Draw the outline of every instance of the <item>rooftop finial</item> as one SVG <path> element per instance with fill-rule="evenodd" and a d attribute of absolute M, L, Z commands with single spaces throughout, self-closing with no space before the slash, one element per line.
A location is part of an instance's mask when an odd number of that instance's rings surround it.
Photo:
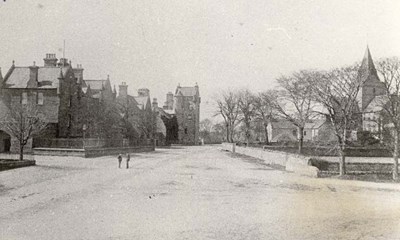
<path fill-rule="evenodd" d="M 36 62 L 34 60 L 33 62 L 33 66 L 36 66 Z"/>
<path fill-rule="evenodd" d="M 13 60 L 12 63 L 13 66 L 15 66 L 15 60 Z"/>

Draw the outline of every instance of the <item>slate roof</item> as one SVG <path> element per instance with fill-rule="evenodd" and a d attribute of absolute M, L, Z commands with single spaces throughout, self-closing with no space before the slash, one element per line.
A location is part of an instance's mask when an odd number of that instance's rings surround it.
<path fill-rule="evenodd" d="M 105 87 L 107 82 L 107 80 L 84 80 L 84 82 L 86 86 L 86 87 L 90 85 L 91 90 L 102 90 L 103 86 Z"/>
<path fill-rule="evenodd" d="M 281 121 L 272 122 L 271 124 L 273 129 L 293 129 L 297 128 L 294 124 L 290 122 L 285 120 L 281 120 Z M 327 120 L 320 119 L 318 119 L 313 121 L 305 123 L 305 129 L 317 129 L 321 127 L 325 122 Z"/>
<path fill-rule="evenodd" d="M 291 123 L 291 122 L 283 120 L 279 121 L 271 122 L 271 124 L 273 129 L 289 129 L 296 128 L 296 126 Z"/>
<path fill-rule="evenodd" d="M 176 95 L 181 94 L 184 96 L 195 96 L 196 94 L 196 88 L 194 87 L 178 87 L 176 93 Z"/>
<path fill-rule="evenodd" d="M 148 101 L 149 101 L 149 97 L 147 96 L 135 96 L 134 98 L 138 104 L 138 107 L 142 110 L 146 109 Z"/>
<path fill-rule="evenodd" d="M 360 73 L 362 78 L 366 78 L 370 76 L 372 76 L 376 77 L 377 80 L 379 80 L 377 73 L 377 71 L 373 62 L 373 61 L 368 45 L 363 59 L 360 67 L 359 72 Z"/>
<path fill-rule="evenodd" d="M 60 76 L 60 70 L 64 76 L 68 69 L 69 68 L 47 67 L 38 67 L 38 73 L 37 80 L 39 84 L 38 88 L 58 88 L 58 79 Z M 15 67 L 9 70 L 12 71 L 7 74 L 5 81 L 5 88 L 27 88 L 28 83 L 30 79 L 30 67 Z"/>
<path fill-rule="evenodd" d="M 375 96 L 369 104 L 368 104 L 364 110 L 364 112 L 378 112 L 382 110 L 382 106 L 388 102 L 389 100 L 387 96 L 385 95 L 381 95 L 379 96 Z"/>

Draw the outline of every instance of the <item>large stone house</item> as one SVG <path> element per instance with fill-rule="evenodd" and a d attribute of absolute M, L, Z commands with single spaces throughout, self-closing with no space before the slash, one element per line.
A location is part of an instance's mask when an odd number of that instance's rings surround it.
<path fill-rule="evenodd" d="M 157 109 L 158 117 L 163 120 L 164 127 L 158 127 L 156 131 L 159 132 L 159 138 L 163 132 L 159 129 L 165 129 L 165 141 L 168 144 L 172 143 L 176 144 L 193 145 L 199 144 L 199 133 L 200 107 L 201 99 L 197 83 L 194 87 L 181 87 L 179 84 L 175 90 L 175 94 L 168 92 L 166 96 L 166 102 L 162 108 L 158 107 L 157 100 L 153 101 L 154 108 Z M 164 142 L 160 137 L 159 141 Z M 158 121 L 160 126 L 161 122 Z"/>
<path fill-rule="evenodd" d="M 101 133 L 104 129 L 114 129 L 121 138 L 126 137 L 121 121 L 129 116 L 124 114 L 122 107 L 126 102 L 124 99 L 128 98 L 126 84 L 122 88 L 117 98 L 116 88 L 112 89 L 109 77 L 102 80 L 89 80 L 84 78 L 82 65 L 78 64 L 75 69 L 67 59 L 62 58 L 58 60 L 55 54 L 46 54 L 43 66 L 37 66 L 35 62 L 30 66 L 16 66 L 14 62 L 9 70 L 3 78 L 0 71 L 0 115 L 1 121 L 7 121 L 7 112 L 13 109 L 13 106 L 33 104 L 42 115 L 46 116 L 47 128 L 42 132 L 41 136 L 36 138 L 39 145 L 43 143 L 42 139 L 50 140 L 55 139 L 60 143 L 60 139 L 83 138 L 111 138 Z M 133 111 L 129 117 L 136 120 L 130 124 L 139 129 L 137 138 L 149 138 L 153 137 L 154 121 L 148 89 L 141 89 L 137 97 L 128 97 L 132 101 Z M 0 152 L 17 152 L 19 142 L 2 128 L 0 123 Z M 26 151 L 30 151 L 32 147 L 32 139 L 26 145 Z M 106 111 L 112 112 L 115 118 L 107 119 Z"/>
<path fill-rule="evenodd" d="M 118 95 L 116 99 L 117 107 L 119 110 L 124 123 L 132 127 L 126 128 L 125 135 L 132 141 L 142 141 L 154 138 L 155 122 L 155 115 L 153 112 L 149 89 L 145 88 L 139 89 L 137 96 L 132 96 L 128 94 L 128 86 L 124 81 L 119 87 L 119 91 Z"/>

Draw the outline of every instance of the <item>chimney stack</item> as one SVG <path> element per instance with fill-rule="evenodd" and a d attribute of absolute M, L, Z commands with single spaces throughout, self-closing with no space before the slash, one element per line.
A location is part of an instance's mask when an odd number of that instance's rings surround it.
<path fill-rule="evenodd" d="M 73 71 L 75 76 L 78 80 L 78 81 L 82 81 L 83 79 L 83 70 L 85 69 L 83 69 L 81 64 L 77 64 L 77 67 L 72 69 L 74 70 Z"/>
<path fill-rule="evenodd" d="M 60 58 L 60 60 L 58 64 L 59 67 L 65 67 L 69 66 L 69 63 L 67 58 Z"/>
<path fill-rule="evenodd" d="M 172 110 L 173 108 L 174 100 L 174 96 L 172 92 L 168 92 L 166 96 L 166 104 L 165 102 L 166 109 Z"/>
<path fill-rule="evenodd" d="M 153 98 L 152 107 L 153 107 L 153 111 L 156 111 L 158 109 L 158 105 L 157 98 Z"/>
<path fill-rule="evenodd" d="M 144 96 L 148 97 L 149 95 L 149 89 L 145 88 L 142 88 L 138 90 L 138 96 Z"/>
<path fill-rule="evenodd" d="M 57 65 L 57 61 L 58 59 L 56 58 L 56 54 L 52 54 L 48 53 L 46 54 L 46 58 L 42 59 L 44 60 L 44 66 L 47 67 L 56 67 Z"/>
<path fill-rule="evenodd" d="M 123 98 L 127 97 L 128 93 L 127 91 L 128 85 L 126 85 L 126 82 L 122 82 L 121 86 L 120 84 L 119 87 L 119 97 L 123 97 Z"/>
<path fill-rule="evenodd" d="M 30 71 L 29 82 L 28 80 L 27 87 L 30 88 L 36 88 L 38 85 L 38 79 L 37 81 L 38 75 L 38 71 L 39 67 L 38 66 L 37 67 L 35 62 L 33 62 L 33 65 L 29 67 Z"/>

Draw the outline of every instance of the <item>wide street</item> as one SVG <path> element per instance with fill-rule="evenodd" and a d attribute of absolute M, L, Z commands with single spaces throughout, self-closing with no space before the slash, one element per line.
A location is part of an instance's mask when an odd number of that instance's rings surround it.
<path fill-rule="evenodd" d="M 75 157 L 36 157 L 37 166 L 0 172 L 0 239 L 188 239 L 370 239 L 400 239 L 400 185 L 390 183 L 375 183 L 329 179 L 313 179 L 299 176 L 277 169 L 273 169 L 254 159 L 235 155 L 218 150 L 218 146 L 201 146 L 197 147 L 173 147 L 169 149 L 159 149 L 151 153 L 132 154 L 131 169 L 118 169 L 117 156 L 86 159 Z"/>

